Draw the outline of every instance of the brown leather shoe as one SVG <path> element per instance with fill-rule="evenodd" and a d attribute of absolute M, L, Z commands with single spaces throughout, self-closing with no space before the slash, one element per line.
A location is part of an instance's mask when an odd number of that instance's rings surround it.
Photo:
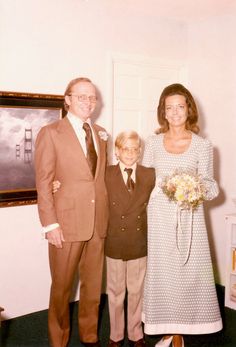
<path fill-rule="evenodd" d="M 142 338 L 137 341 L 133 341 L 129 340 L 130 346 L 135 347 L 146 347 L 146 344 L 144 338 Z"/>
<path fill-rule="evenodd" d="M 121 347 L 122 346 L 122 342 L 120 341 L 118 341 L 116 342 L 110 339 L 107 347 Z"/>

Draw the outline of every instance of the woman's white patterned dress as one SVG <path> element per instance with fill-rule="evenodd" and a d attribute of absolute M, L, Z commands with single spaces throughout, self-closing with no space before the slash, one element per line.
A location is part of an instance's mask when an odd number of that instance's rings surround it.
<path fill-rule="evenodd" d="M 143 317 L 146 334 L 200 334 L 216 332 L 222 329 L 222 322 L 215 287 L 207 233 L 205 223 L 203 207 L 201 204 L 193 213 L 192 227 L 190 224 L 191 220 L 189 211 L 181 211 L 181 233 L 176 226 L 176 203 L 170 202 L 156 184 L 149 201 L 148 210 L 148 262 L 144 288 Z M 164 134 L 152 135 L 146 142 L 143 164 L 149 167 L 154 167 L 156 171 L 157 181 L 162 177 L 169 176 L 176 168 L 201 174 L 207 187 L 209 201 L 218 195 L 218 186 L 213 177 L 213 153 L 211 143 L 193 133 L 189 148 L 183 154 L 173 154 L 166 151 L 163 142 Z"/>

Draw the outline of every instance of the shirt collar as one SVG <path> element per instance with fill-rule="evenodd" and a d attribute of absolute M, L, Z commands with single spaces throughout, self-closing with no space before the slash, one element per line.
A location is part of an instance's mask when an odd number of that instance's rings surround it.
<path fill-rule="evenodd" d="M 71 123 L 72 124 L 77 125 L 78 127 L 78 124 L 81 128 L 83 127 L 83 123 L 84 123 L 80 118 L 69 112 L 68 111 L 67 116 L 68 118 Z M 91 120 L 89 117 L 86 121 L 86 124 L 87 122 L 90 126 L 90 127 L 92 126 L 91 121 Z"/>
<path fill-rule="evenodd" d="M 127 167 L 123 162 L 119 161 L 119 165 L 122 172 L 126 169 L 124 168 L 128 168 Z M 137 167 L 137 163 L 135 163 L 129 168 L 133 169 L 133 172 L 135 172 Z"/>

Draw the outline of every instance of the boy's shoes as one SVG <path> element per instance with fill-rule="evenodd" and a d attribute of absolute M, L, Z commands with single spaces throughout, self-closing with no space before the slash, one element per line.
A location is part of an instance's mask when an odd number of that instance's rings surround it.
<path fill-rule="evenodd" d="M 101 347 L 100 341 L 98 341 L 94 343 L 87 343 L 83 342 L 83 345 L 86 347 Z"/>
<path fill-rule="evenodd" d="M 146 347 L 146 344 L 144 338 L 141 338 L 141 339 L 137 341 L 133 341 L 129 340 L 129 343 L 131 347 Z"/>
<path fill-rule="evenodd" d="M 121 347 L 122 345 L 122 341 L 118 341 L 116 342 L 110 339 L 107 347 Z"/>

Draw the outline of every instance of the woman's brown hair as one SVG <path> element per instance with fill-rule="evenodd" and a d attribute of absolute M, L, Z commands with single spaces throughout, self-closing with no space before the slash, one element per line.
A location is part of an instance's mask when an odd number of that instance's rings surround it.
<path fill-rule="evenodd" d="M 186 129 L 191 131 L 197 134 L 199 131 L 199 127 L 197 123 L 198 121 L 198 112 L 196 104 L 193 97 L 187 88 L 180 84 L 176 83 L 177 84 L 172 84 L 166 87 L 163 91 L 161 95 L 159 100 L 159 104 L 157 110 L 157 116 L 160 127 L 156 132 L 157 133 L 163 133 L 167 132 L 169 128 L 169 124 L 166 118 L 165 111 L 165 101 L 168 96 L 179 95 L 181 95 L 185 97 L 188 109 L 188 114 L 186 122 Z"/>

